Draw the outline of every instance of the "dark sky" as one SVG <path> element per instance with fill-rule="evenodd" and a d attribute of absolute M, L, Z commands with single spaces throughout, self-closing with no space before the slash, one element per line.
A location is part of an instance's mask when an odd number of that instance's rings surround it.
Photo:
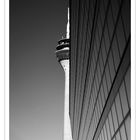
<path fill-rule="evenodd" d="M 57 61 L 55 55 L 55 48 L 59 39 L 64 35 L 66 31 L 67 17 L 67 7 L 68 3 L 67 0 L 10 0 L 10 140 L 63 140 L 63 123 L 64 83 L 64 73 L 61 67 Z"/>

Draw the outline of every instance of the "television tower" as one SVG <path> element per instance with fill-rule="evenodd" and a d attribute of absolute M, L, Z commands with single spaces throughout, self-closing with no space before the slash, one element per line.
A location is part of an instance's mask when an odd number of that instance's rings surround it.
<path fill-rule="evenodd" d="M 67 25 L 66 38 L 62 38 L 62 39 L 58 41 L 58 46 L 56 48 L 56 56 L 58 61 L 63 68 L 65 73 L 65 90 L 64 107 L 64 140 L 72 140 L 71 127 L 70 123 L 69 110 L 69 58 L 70 60 L 69 56 L 70 42 L 70 31 L 69 14 L 69 7 L 68 10 L 68 21 Z"/>

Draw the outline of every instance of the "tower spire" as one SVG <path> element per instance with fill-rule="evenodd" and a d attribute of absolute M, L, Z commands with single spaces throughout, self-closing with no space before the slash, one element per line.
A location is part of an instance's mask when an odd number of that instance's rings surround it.
<path fill-rule="evenodd" d="M 67 24 L 66 37 L 67 38 L 69 39 L 70 37 L 70 29 L 69 16 L 70 18 L 69 11 L 69 6 L 68 8 L 68 13 L 67 17 L 68 19 Z"/>

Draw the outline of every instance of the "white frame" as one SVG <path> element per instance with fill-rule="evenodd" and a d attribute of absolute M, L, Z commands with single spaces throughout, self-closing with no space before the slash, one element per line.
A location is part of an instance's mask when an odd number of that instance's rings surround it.
<path fill-rule="evenodd" d="M 131 109 L 131 119 L 131 140 L 137 139 L 136 140 L 140 139 L 140 134 L 139 129 L 140 131 L 140 110 L 140 100 L 139 102 L 140 96 L 140 86 L 139 82 L 140 76 L 140 45 L 140 34 L 139 36 L 140 30 L 140 0 L 131 0 Z M 0 63 L 2 67 L 1 69 L 0 67 L 0 88 L 1 92 L 0 93 L 0 109 L 1 113 L 0 118 L 0 138 L 1 140 L 6 139 L 4 140 L 9 140 L 9 0 L 0 0 L 0 19 L 4 19 L 2 21 L 4 20 L 4 22 L 0 22 L 1 26 L 0 27 L 0 42 L 2 47 L 0 47 Z"/>

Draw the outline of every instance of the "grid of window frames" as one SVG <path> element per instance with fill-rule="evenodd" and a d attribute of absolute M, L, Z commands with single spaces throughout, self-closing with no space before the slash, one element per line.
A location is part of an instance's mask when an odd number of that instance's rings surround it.
<path fill-rule="evenodd" d="M 70 75 L 71 73 L 70 80 L 75 79 L 74 86 L 71 85 L 70 93 L 72 98 L 70 100 L 70 116 L 72 125 L 73 137 L 74 140 L 93 140 L 91 139 L 100 140 L 130 140 L 130 121 L 131 117 L 130 114 L 131 110 L 130 85 L 130 62 L 126 68 L 121 68 L 121 63 L 125 56 L 125 54 L 130 47 L 130 0 L 98 0 L 100 1 L 92 0 L 83 0 L 78 3 L 79 8 L 78 10 L 79 17 L 77 17 L 73 14 L 71 21 L 78 20 L 76 26 L 79 30 L 71 30 L 76 32 L 71 34 L 71 55 L 73 60 L 71 60 L 71 67 L 75 67 L 76 77 L 72 79 L 73 75 L 73 71 L 71 69 Z M 121 77 L 122 81 L 117 84 L 121 85 L 115 90 L 118 91 L 114 94 L 111 94 L 112 88 L 117 78 L 117 74 L 119 73 L 120 69 L 125 72 Z M 108 107 L 109 109 L 107 116 L 102 123 L 102 116 L 104 116 L 107 103 L 111 98 L 115 98 Z M 93 12 L 93 8 L 97 10 Z M 71 2 L 75 3 L 73 0 Z M 73 7 L 71 7 L 72 12 Z M 72 36 L 74 34 L 77 36 Z M 130 58 L 127 60 L 130 61 Z"/>

